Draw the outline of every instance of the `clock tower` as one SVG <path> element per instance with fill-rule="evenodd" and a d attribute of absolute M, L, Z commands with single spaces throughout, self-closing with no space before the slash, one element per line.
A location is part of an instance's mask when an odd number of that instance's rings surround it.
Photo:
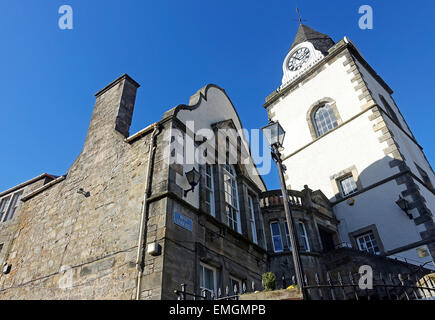
<path fill-rule="evenodd" d="M 305 71 L 317 62 L 325 57 L 329 48 L 334 45 L 333 40 L 327 35 L 318 32 L 301 23 L 294 42 L 292 45 L 288 54 L 284 60 L 283 69 L 283 85 L 287 83 Z"/>
<path fill-rule="evenodd" d="M 284 59 L 282 85 L 267 98 L 264 107 L 268 112 L 269 119 L 280 122 L 286 132 L 282 155 L 287 168 L 286 183 L 289 188 L 302 190 L 306 185 L 315 190 L 319 189 L 330 199 L 339 222 L 341 242 L 356 249 L 374 254 L 387 256 L 419 265 L 429 262 L 435 257 L 435 225 L 432 213 L 435 209 L 435 175 L 420 145 L 410 129 L 392 96 L 393 91 L 366 60 L 353 42 L 346 37 L 335 43 L 332 38 L 301 23 L 288 53 Z"/>

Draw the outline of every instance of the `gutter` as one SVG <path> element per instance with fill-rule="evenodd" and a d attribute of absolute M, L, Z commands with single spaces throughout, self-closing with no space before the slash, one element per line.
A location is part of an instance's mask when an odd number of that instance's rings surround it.
<path fill-rule="evenodd" d="M 25 202 L 30 199 L 49 188 L 54 185 L 66 179 L 66 175 L 63 175 L 48 183 L 28 194 L 22 197 L 20 201 Z"/>
<path fill-rule="evenodd" d="M 54 180 L 59 177 L 44 173 L 34 178 L 13 187 L 7 190 L 0 193 L 0 197 L 1 197 L 7 194 L 20 189 L 26 186 L 39 180 L 44 178 L 48 178 Z"/>
<path fill-rule="evenodd" d="M 157 123 L 154 123 L 141 130 L 134 134 L 124 139 L 125 142 L 130 143 L 136 140 L 146 134 L 150 132 L 155 128 L 156 124 Z"/>
<path fill-rule="evenodd" d="M 141 211 L 141 218 L 138 242 L 137 258 L 136 263 L 138 269 L 136 291 L 136 295 L 135 299 L 140 301 L 141 293 L 142 278 L 145 266 L 145 250 L 144 246 L 147 242 L 145 240 L 147 236 L 147 226 L 149 217 L 148 204 L 148 199 L 151 194 L 151 190 L 152 174 L 154 166 L 154 157 L 156 149 L 156 136 L 160 133 L 161 129 L 160 123 L 156 123 L 151 126 L 153 129 L 149 154 L 147 166 L 147 174 L 145 184 L 145 191 Z"/>

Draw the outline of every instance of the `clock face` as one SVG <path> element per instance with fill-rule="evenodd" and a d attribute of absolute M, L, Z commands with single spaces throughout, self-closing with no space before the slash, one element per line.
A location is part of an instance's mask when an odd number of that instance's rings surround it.
<path fill-rule="evenodd" d="M 299 49 L 289 58 L 287 68 L 291 71 L 297 71 L 302 68 L 305 62 L 309 59 L 310 55 L 310 51 L 307 47 L 303 47 Z"/>

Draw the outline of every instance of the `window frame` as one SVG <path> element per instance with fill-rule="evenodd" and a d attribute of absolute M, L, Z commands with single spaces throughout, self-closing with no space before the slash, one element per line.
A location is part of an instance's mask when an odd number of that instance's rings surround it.
<path fill-rule="evenodd" d="M 309 252 L 311 251 L 308 234 L 305 225 L 305 223 L 301 221 L 299 221 L 297 222 L 298 226 L 302 226 L 302 233 L 300 232 L 301 230 L 299 229 L 298 228 L 298 233 L 300 238 L 303 242 L 304 244 L 304 248 L 305 252 Z"/>
<path fill-rule="evenodd" d="M 284 245 L 283 243 L 281 230 L 279 221 L 271 221 L 270 224 L 271 240 L 273 248 L 275 253 L 282 253 L 284 250 Z M 281 250 L 277 250 L 275 246 L 275 243 L 274 238 L 276 238 L 278 236 L 281 244 Z M 279 235 L 274 235 L 272 225 L 277 225 L 278 227 Z"/>
<path fill-rule="evenodd" d="M 291 244 L 289 231 L 287 222 L 284 222 L 284 228 L 287 244 L 289 251 L 292 251 L 292 247 Z"/>
<path fill-rule="evenodd" d="M 254 199 L 251 195 L 248 195 L 248 202 L 249 218 L 252 235 L 252 239 L 254 243 L 258 245 L 258 236 L 256 226 L 255 216 Z"/>
<path fill-rule="evenodd" d="M 22 190 L 13 194 L 11 201 L 9 203 L 9 207 L 7 211 L 7 213 L 4 217 L 3 222 L 5 222 L 13 219 L 14 216 L 16 211 L 18 208 L 20 203 L 19 203 L 21 199 L 23 194 L 23 190 Z"/>
<path fill-rule="evenodd" d="M 357 250 L 361 250 L 358 248 L 360 248 L 358 243 L 357 238 L 371 232 L 373 234 L 376 241 L 378 247 L 382 255 L 386 252 L 381 238 L 377 229 L 377 225 L 373 224 L 354 231 L 350 233 L 349 234 L 349 238 L 352 244 L 352 247 Z"/>
<path fill-rule="evenodd" d="M 342 196 L 343 197 L 347 197 L 357 193 L 359 191 L 359 187 L 358 186 L 357 181 L 355 181 L 355 176 L 354 178 L 353 174 L 348 174 L 346 175 L 341 177 L 337 179 L 338 184 L 340 192 Z M 342 183 L 346 180 L 350 180 L 348 179 L 352 179 L 355 189 L 352 191 L 346 194 Z"/>
<path fill-rule="evenodd" d="M 8 212 L 11 201 L 12 196 L 10 195 L 1 199 L 0 204 L 0 223 L 4 222 L 5 220 L 6 222 L 5 217 L 7 217 Z"/>
<path fill-rule="evenodd" d="M 242 233 L 241 224 L 240 212 L 239 205 L 238 188 L 237 183 L 237 175 L 235 169 L 233 165 L 225 164 L 223 167 L 223 175 L 224 191 L 225 213 L 225 221 L 228 226 L 233 230 L 241 234 Z M 229 187 L 231 191 L 231 194 L 227 192 L 228 181 L 231 181 Z M 230 222 L 230 213 L 231 215 L 235 212 L 236 216 L 235 220 L 232 216 Z M 231 204 L 227 200 L 227 194 L 231 199 Z M 234 223 L 236 224 L 237 229 L 234 228 Z M 227 175 L 230 179 L 225 179 Z"/>
<path fill-rule="evenodd" d="M 355 237 L 355 241 L 358 246 L 358 249 L 363 252 L 366 252 L 371 254 L 380 255 L 382 252 L 375 235 L 373 231 L 370 230 L 366 232 L 359 235 Z M 366 247 L 365 249 L 362 248 L 360 240 L 368 235 L 370 236 L 371 249 L 372 247 L 374 252 L 372 252 L 370 251 L 366 244 L 367 243 L 366 241 L 364 242 Z M 377 253 L 374 248 L 378 248 L 378 249 Z"/>
<path fill-rule="evenodd" d="M 422 181 L 425 185 L 427 187 L 432 190 L 435 190 L 434 186 L 432 183 L 432 181 L 426 171 L 422 168 L 416 163 L 414 162 L 415 165 L 422 179 Z"/>
<path fill-rule="evenodd" d="M 215 201 L 214 180 L 213 166 L 207 163 L 206 162 L 204 170 L 205 174 L 205 182 L 204 186 L 205 186 L 206 197 L 205 201 L 206 205 L 208 203 L 209 207 L 208 206 L 209 211 L 208 212 L 211 216 L 216 217 L 215 205 Z M 209 187 L 208 182 L 208 177 L 210 180 L 211 184 Z M 210 200 L 208 201 L 208 198 L 207 194 L 211 195 L 210 196 Z M 206 170 L 210 167 L 210 173 Z"/>
<path fill-rule="evenodd" d="M 200 281 L 199 285 L 200 289 L 200 295 L 204 289 L 205 290 L 210 294 L 213 292 L 213 293 L 216 297 L 217 293 L 217 270 L 216 268 L 204 263 L 200 262 Z M 202 274 L 204 278 L 205 273 L 204 270 L 207 269 L 213 273 L 213 284 L 214 288 L 213 289 L 207 288 L 205 286 L 201 286 L 201 281 L 203 285 L 205 285 L 205 278 L 201 279 L 201 274 Z"/>
<path fill-rule="evenodd" d="M 402 126 L 401 122 L 400 122 L 398 114 L 396 113 L 383 95 L 379 95 L 382 104 L 385 108 L 386 110 L 386 112 L 397 126 L 399 126 L 399 128 L 403 129 Z"/>
<path fill-rule="evenodd" d="M 337 116 L 334 111 L 333 105 L 329 102 L 325 102 L 317 106 L 314 110 L 311 117 L 311 120 L 313 124 L 316 135 L 319 138 L 325 135 L 339 126 L 340 124 L 339 118 Z M 329 117 L 329 123 L 327 121 L 325 120 L 326 129 L 323 129 L 319 128 L 320 120 L 321 119 L 316 119 L 316 117 L 318 113 L 321 109 L 325 109 L 325 114 Z M 331 129 L 328 128 L 328 123 L 332 125 Z"/>

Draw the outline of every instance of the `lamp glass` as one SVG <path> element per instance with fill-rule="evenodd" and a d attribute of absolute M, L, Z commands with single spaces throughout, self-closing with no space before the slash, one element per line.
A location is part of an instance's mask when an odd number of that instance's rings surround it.
<path fill-rule="evenodd" d="M 194 186 L 198 184 L 200 179 L 200 174 L 193 166 L 192 170 L 186 173 L 186 177 L 188 181 L 188 183 L 192 186 Z"/>
<path fill-rule="evenodd" d="M 265 136 L 268 142 L 271 146 L 278 145 L 276 146 L 281 147 L 283 143 L 285 135 L 285 131 L 279 123 L 280 122 L 275 122 L 271 121 L 268 125 L 262 128 L 263 135 Z"/>

